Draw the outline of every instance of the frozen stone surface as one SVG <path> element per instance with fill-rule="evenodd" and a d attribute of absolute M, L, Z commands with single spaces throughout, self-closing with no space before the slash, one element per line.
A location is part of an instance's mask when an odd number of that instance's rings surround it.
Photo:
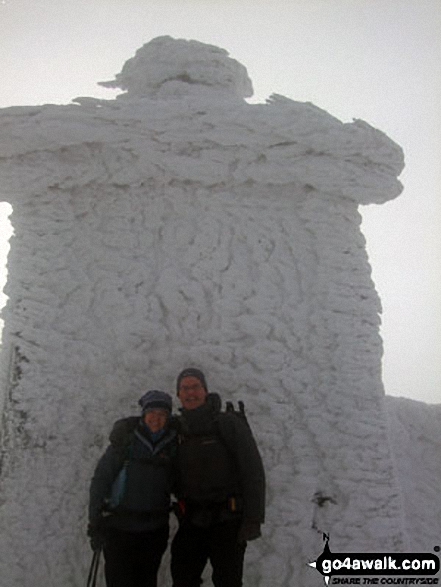
<path fill-rule="evenodd" d="M 224 92 L 241 98 L 250 97 L 253 93 L 252 84 L 245 67 L 241 64 L 228 56 L 228 52 L 220 48 L 195 41 L 177 40 L 170 37 L 158 37 L 138 50 L 135 56 L 127 61 L 122 70 L 113 81 L 99 83 L 105 87 L 127 89 L 130 95 L 160 97 L 172 94 L 181 95 L 191 93 L 194 89 L 196 94 L 205 89 L 210 90 L 215 90 L 218 95 Z"/>
<path fill-rule="evenodd" d="M 386 403 L 390 429 L 391 446 L 395 459 L 395 464 L 403 499 L 405 527 L 409 542 L 409 550 L 413 552 L 432 552 L 434 546 L 439 544 L 439 530 L 441 526 L 441 499 L 440 495 L 441 479 L 441 405 L 430 405 L 404 398 L 387 397 Z"/>
<path fill-rule="evenodd" d="M 1 373 L 2 453 L 0 520 L 1 575 L 7 587 L 75 587 L 83 585 L 90 556 L 85 534 L 88 485 L 95 463 L 105 446 L 112 420 L 136 410 L 136 401 L 147 387 L 174 389 L 175 375 L 191 363 L 206 371 L 210 389 L 231 400 L 243 399 L 264 458 L 268 479 L 268 513 L 263 538 L 248 547 L 245 584 L 268 587 L 278 575 L 280 587 L 321 585 L 323 578 L 306 564 L 322 553 L 322 532 L 330 533 L 332 550 L 395 551 L 405 548 L 408 539 L 396 469 L 390 450 L 381 374 L 380 303 L 371 279 L 357 205 L 386 202 L 401 192 L 402 150 L 387 137 L 361 120 L 346 125 L 315 106 L 273 95 L 265 104 L 250 105 L 243 100 L 252 90 L 245 68 L 216 47 L 162 37 L 142 47 L 110 84 L 128 91 L 113 101 L 79 98 L 67 106 L 15 107 L 0 111 L 0 198 L 13 204 L 11 245 Z M 170 585 L 165 563 L 160 585 Z"/>

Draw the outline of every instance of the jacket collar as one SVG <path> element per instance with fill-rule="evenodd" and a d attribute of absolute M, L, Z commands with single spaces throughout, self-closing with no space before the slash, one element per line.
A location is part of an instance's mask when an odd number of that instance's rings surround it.
<path fill-rule="evenodd" d="M 196 435 L 200 435 L 212 433 L 217 421 L 221 408 L 221 404 L 220 395 L 213 393 L 208 393 L 206 402 L 201 406 L 192 410 L 186 410 L 181 408 L 181 418 L 182 432 L 185 434 Z"/>

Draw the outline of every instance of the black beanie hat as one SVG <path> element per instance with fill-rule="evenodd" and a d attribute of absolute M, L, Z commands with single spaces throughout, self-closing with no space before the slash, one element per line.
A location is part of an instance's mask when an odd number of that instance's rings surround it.
<path fill-rule="evenodd" d="M 177 392 L 179 395 L 179 390 L 182 379 L 186 377 L 195 377 L 200 381 L 204 388 L 208 394 L 208 390 L 206 381 L 205 376 L 202 371 L 196 368 L 186 368 L 178 375 L 177 382 Z"/>
<path fill-rule="evenodd" d="M 167 393 L 162 391 L 156 390 L 149 390 L 141 397 L 138 403 L 141 407 L 143 416 L 148 410 L 157 408 L 165 410 L 170 414 L 172 410 L 172 400 L 171 396 Z"/>

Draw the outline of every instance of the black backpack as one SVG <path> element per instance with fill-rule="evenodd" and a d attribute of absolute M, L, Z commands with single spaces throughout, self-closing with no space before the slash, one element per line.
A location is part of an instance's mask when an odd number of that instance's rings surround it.
<path fill-rule="evenodd" d="M 240 400 L 238 402 L 238 410 L 235 409 L 233 402 L 229 401 L 226 402 L 226 407 L 225 412 L 228 413 L 232 413 L 237 416 L 239 417 L 247 424 L 248 428 L 250 428 L 249 423 L 246 416 L 244 402 Z"/>

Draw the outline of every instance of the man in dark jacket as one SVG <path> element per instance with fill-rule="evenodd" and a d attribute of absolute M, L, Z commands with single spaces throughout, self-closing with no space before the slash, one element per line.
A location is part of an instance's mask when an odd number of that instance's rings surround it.
<path fill-rule="evenodd" d="M 204 374 L 199 369 L 189 368 L 181 372 L 177 381 L 177 393 L 182 404 L 178 436 L 178 481 L 177 485 L 179 528 L 173 540 L 171 550 L 171 569 L 174 587 L 199 587 L 203 570 L 209 560 L 213 569 L 212 579 L 215 587 L 240 587 L 242 582 L 244 556 L 247 542 L 261 536 L 260 527 L 264 520 L 265 498 L 265 477 L 261 458 L 251 431 L 245 419 L 234 413 L 220 411 L 221 405 L 220 398 L 215 394 L 209 394 Z"/>
<path fill-rule="evenodd" d="M 169 531 L 170 494 L 174 480 L 174 457 L 176 453 L 176 431 L 169 426 L 172 403 L 171 396 L 161 391 L 152 390 L 143 395 L 139 402 L 142 408 L 142 417 L 132 418 L 133 423 L 117 442 L 110 445 L 98 463 L 90 487 L 89 518 L 89 534 L 93 548 L 102 545 L 105 559 L 105 574 L 107 587 L 156 587 L 158 571 L 162 556 L 167 546 Z"/>

